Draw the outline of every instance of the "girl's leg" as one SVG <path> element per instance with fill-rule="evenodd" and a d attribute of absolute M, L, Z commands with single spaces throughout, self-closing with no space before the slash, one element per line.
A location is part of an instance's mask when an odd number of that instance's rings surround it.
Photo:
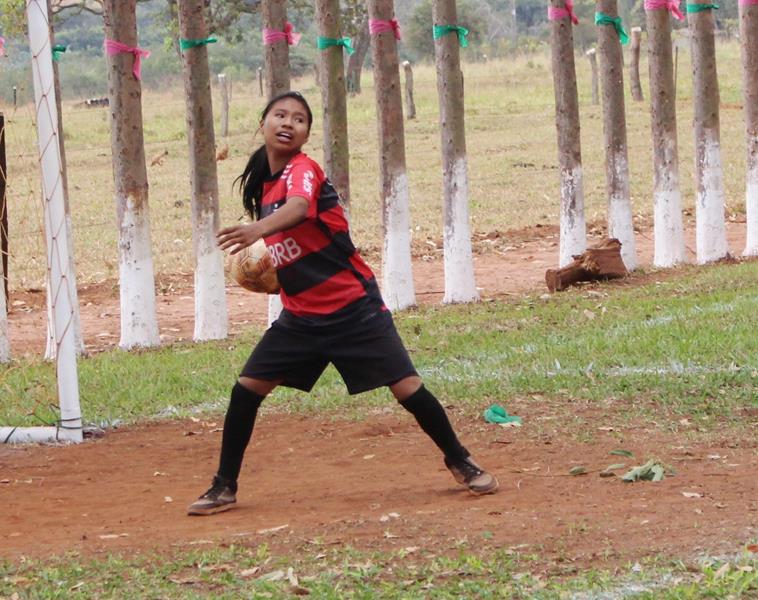
<path fill-rule="evenodd" d="M 219 469 L 217 476 L 230 483 L 236 492 L 236 484 L 242 464 L 243 456 L 253 432 L 258 410 L 263 400 L 280 382 L 267 381 L 241 376 L 232 389 L 231 396 L 224 423 Z"/>
<path fill-rule="evenodd" d="M 425 388 L 420 378 L 414 375 L 405 378 L 390 386 L 391 391 L 400 404 L 414 416 L 422 429 L 443 452 L 445 464 L 458 482 L 466 486 L 474 495 L 494 493 L 498 487 L 497 479 L 485 471 L 474 462 L 466 448 L 462 446 L 451 425 L 444 409 L 434 395 Z"/>
<path fill-rule="evenodd" d="M 258 410 L 263 400 L 280 382 L 260 380 L 242 376 L 233 386 L 229 406 L 226 413 L 222 437 L 222 442 L 218 472 L 213 481 L 211 488 L 189 507 L 188 514 L 193 515 L 209 515 L 232 508 L 236 501 L 237 482 L 244 454 L 253 432 Z"/>

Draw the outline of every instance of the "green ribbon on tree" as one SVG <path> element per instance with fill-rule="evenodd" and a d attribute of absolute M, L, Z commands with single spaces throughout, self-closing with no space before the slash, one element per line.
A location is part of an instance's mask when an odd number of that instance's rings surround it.
<path fill-rule="evenodd" d="M 192 48 L 204 46 L 211 43 L 216 43 L 217 39 L 214 37 L 210 36 L 203 39 L 188 39 L 180 38 L 179 42 L 180 48 L 183 51 Z"/>
<path fill-rule="evenodd" d="M 693 13 L 697 13 L 713 9 L 718 9 L 721 7 L 717 4 L 706 4 L 686 3 L 686 11 L 688 14 Z"/>
<path fill-rule="evenodd" d="M 67 46 L 58 44 L 52 47 L 52 60 L 58 62 L 60 59 L 61 55 L 67 51 Z"/>
<path fill-rule="evenodd" d="M 600 12 L 595 12 L 595 25 L 613 25 L 619 37 L 621 44 L 627 44 L 629 41 L 629 37 L 626 31 L 624 30 L 621 17 L 610 17 L 610 16 Z"/>
<path fill-rule="evenodd" d="M 452 33 L 457 35 L 460 47 L 465 48 L 468 46 L 468 41 L 467 37 L 469 33 L 469 30 L 463 27 L 455 25 L 433 25 L 433 36 L 435 40 L 440 38 L 445 35 Z"/>
<path fill-rule="evenodd" d="M 320 50 L 324 50 L 333 47 L 344 47 L 350 56 L 355 52 L 351 42 L 351 38 L 347 37 L 339 38 L 331 38 L 319 36 L 317 39 L 317 48 Z"/>

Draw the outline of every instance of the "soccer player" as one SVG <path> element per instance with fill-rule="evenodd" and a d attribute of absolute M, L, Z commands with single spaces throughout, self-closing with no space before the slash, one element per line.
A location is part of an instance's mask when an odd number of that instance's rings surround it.
<path fill-rule="evenodd" d="M 386 386 L 444 454 L 444 462 L 456 480 L 474 494 L 490 494 L 498 489 L 497 479 L 477 465 L 457 437 L 441 404 L 421 381 L 396 330 L 391 314 L 381 297 L 375 276 L 353 245 L 339 197 L 319 165 L 300 150 L 308 140 L 313 118 L 311 110 L 303 95 L 289 91 L 272 99 L 263 110 L 260 125 L 265 144 L 253 153 L 239 179 L 245 209 L 255 221 L 221 229 L 216 236 L 221 249 L 235 253 L 263 238 L 273 261 L 281 287 L 282 313 L 257 343 L 233 388 L 224 424 L 219 468 L 210 488 L 188 508 L 189 515 L 208 515 L 231 509 L 236 503 L 237 483 L 243 456 L 252 434 L 259 407 L 266 396 L 279 384 L 309 392 L 329 363 L 334 364 L 351 395 Z"/>

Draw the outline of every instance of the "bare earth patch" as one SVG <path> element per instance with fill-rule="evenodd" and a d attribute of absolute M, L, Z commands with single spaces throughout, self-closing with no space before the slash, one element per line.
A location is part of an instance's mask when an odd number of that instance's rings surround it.
<path fill-rule="evenodd" d="M 446 397 L 456 427 L 479 461 L 498 475 L 502 487 L 497 495 L 475 498 L 455 484 L 432 444 L 388 395 L 386 411 L 368 414 L 359 422 L 268 413 L 262 414 L 241 478 L 237 509 L 212 517 L 186 517 L 186 505 L 206 489 L 217 463 L 221 421 L 165 421 L 109 430 L 105 436 L 76 446 L 0 446 L 0 543 L 3 558 L 58 555 L 70 551 L 85 553 L 162 551 L 221 543 L 262 543 L 286 552 L 316 552 L 319 544 L 349 545 L 364 549 L 422 548 L 443 553 L 466 541 L 471 546 L 502 547 L 541 554 L 550 572 L 569 574 L 587 565 L 610 565 L 660 553 L 687 558 L 701 551 L 731 553 L 758 536 L 757 442 L 705 436 L 689 437 L 651 425 L 615 423 L 605 407 L 558 407 L 535 401 L 502 399 L 514 413 L 524 416 L 523 428 L 503 429 L 456 410 L 454 400 Z M 476 255 L 476 276 L 484 297 L 493 298 L 544 290 L 544 269 L 555 265 L 556 236 L 507 241 L 492 237 L 489 250 Z M 106 350 L 118 342 L 118 293 L 113 283 L 81 289 L 83 330 L 90 351 Z M 12 296 L 11 341 L 15 355 L 44 349 L 44 300 L 41 293 L 23 292 Z M 158 311 L 165 342 L 192 337 L 193 304 L 190 277 L 163 281 Z M 653 456 L 677 471 L 660 482 L 623 483 L 619 478 L 600 478 L 597 471 L 612 463 L 641 464 Z M 229 306 L 233 333 L 265 319 L 265 298 L 230 287 Z M 433 256 L 414 264 L 420 302 L 439 303 L 443 289 L 441 260 Z M 738 254 L 744 242 L 744 224 L 729 224 L 730 245 Z M 652 244 L 648 235 L 638 238 L 643 265 L 651 263 Z M 634 460 L 608 454 L 619 447 L 634 452 Z M 571 477 L 569 469 L 581 464 L 592 472 Z M 576 436 L 579 427 L 592 435 Z"/>

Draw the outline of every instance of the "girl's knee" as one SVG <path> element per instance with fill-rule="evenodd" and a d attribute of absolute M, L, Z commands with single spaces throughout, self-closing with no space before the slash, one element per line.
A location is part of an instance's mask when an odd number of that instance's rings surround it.
<path fill-rule="evenodd" d="M 241 376 L 237 379 L 239 384 L 249 390 L 261 396 L 266 396 L 281 383 L 281 380 L 271 381 L 252 378 L 244 376 Z"/>
<path fill-rule="evenodd" d="M 400 402 L 404 401 L 411 396 L 421 388 L 422 382 L 421 378 L 417 375 L 412 375 L 402 379 L 399 381 L 389 386 L 391 391 L 396 399 Z"/>

